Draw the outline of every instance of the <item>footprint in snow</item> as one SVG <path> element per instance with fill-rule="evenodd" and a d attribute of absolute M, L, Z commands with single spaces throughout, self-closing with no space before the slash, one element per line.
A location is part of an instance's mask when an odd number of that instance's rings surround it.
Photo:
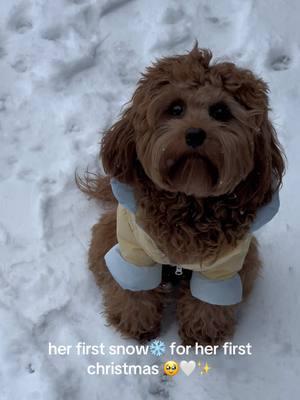
<path fill-rule="evenodd" d="M 134 1 L 135 0 L 108 0 L 103 4 L 101 13 L 101 17 L 103 17 L 118 10 L 120 8 Z"/>
<path fill-rule="evenodd" d="M 164 14 L 162 20 L 163 23 L 170 25 L 176 24 L 184 19 L 186 15 L 183 9 L 179 7 L 180 8 L 167 8 L 167 9 Z"/>
<path fill-rule="evenodd" d="M 271 64 L 272 69 L 276 71 L 285 70 L 286 70 L 289 68 L 291 61 L 290 57 L 286 55 L 282 55 L 273 60 Z"/>
<path fill-rule="evenodd" d="M 285 52 L 280 50 L 271 49 L 269 55 L 267 59 L 267 66 L 273 70 L 276 71 L 281 71 L 289 69 L 291 64 L 292 60 L 291 56 Z"/>
<path fill-rule="evenodd" d="M 46 28 L 41 31 L 41 37 L 46 40 L 52 41 L 56 41 L 60 39 L 62 35 L 63 31 L 62 27 L 59 25 L 54 25 Z"/>
<path fill-rule="evenodd" d="M 18 6 L 13 7 L 9 17 L 7 25 L 9 29 L 18 33 L 22 34 L 26 32 L 31 29 L 32 29 L 33 25 L 32 21 L 28 13 L 28 4 L 25 3 L 27 2 L 23 2 L 17 5 Z"/>
<path fill-rule="evenodd" d="M 23 73 L 27 71 L 28 67 L 26 59 L 22 58 L 18 58 L 20 59 L 15 60 L 11 65 L 14 70 L 18 73 Z"/>

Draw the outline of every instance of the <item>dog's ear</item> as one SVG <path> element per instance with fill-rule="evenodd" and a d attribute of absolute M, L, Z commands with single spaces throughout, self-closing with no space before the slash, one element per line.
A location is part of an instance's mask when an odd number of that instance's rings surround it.
<path fill-rule="evenodd" d="M 284 171 L 284 154 L 278 141 L 276 132 L 268 118 L 267 113 L 265 115 L 259 131 L 255 133 L 254 143 L 255 147 L 254 154 L 254 168 L 249 175 L 246 180 L 241 183 L 238 190 L 240 199 L 242 204 L 247 205 L 251 208 L 256 209 L 270 201 L 274 192 L 278 189 L 281 184 Z"/>
<path fill-rule="evenodd" d="M 123 113 L 121 117 L 104 135 L 101 142 L 100 158 L 101 157 L 104 170 L 110 177 L 114 177 L 121 182 L 129 184 L 133 184 L 135 177 L 136 149 L 134 136 L 133 117 L 133 113 L 131 107 Z"/>
<path fill-rule="evenodd" d="M 282 182 L 283 175 L 285 171 L 284 153 L 282 148 L 278 140 L 276 131 L 274 127 L 270 121 L 268 117 L 268 113 L 266 111 L 261 125 L 260 130 L 257 134 L 259 138 L 259 143 L 256 143 L 256 153 L 261 155 L 260 156 L 262 167 L 260 168 L 265 170 L 265 174 L 271 174 L 272 186 L 272 192 L 278 189 Z M 263 152 L 259 149 L 262 147 L 264 150 Z M 262 141 L 264 142 L 263 148 L 262 146 Z"/>
<path fill-rule="evenodd" d="M 254 168 L 245 180 L 239 184 L 235 192 L 240 201 L 241 208 L 249 208 L 254 210 L 271 201 L 272 197 L 276 190 L 280 187 L 285 169 L 284 159 L 285 159 L 284 153 L 278 141 L 276 132 L 266 113 L 263 121 L 260 130 L 256 132 L 254 142 L 255 147 L 254 160 Z"/>
<path fill-rule="evenodd" d="M 227 87 L 230 86 L 235 98 L 247 109 L 250 114 L 255 134 L 255 168 L 253 172 L 256 180 L 255 191 L 258 203 L 264 203 L 268 202 L 274 191 L 278 189 L 281 184 L 285 168 L 284 163 L 284 153 L 279 143 L 275 129 L 269 119 L 269 104 L 268 95 L 269 89 L 267 84 L 261 79 L 256 77 L 251 71 L 242 69 L 236 69 L 234 73 L 227 80 Z"/>
<path fill-rule="evenodd" d="M 268 116 L 268 110 L 265 108 L 264 112 L 256 114 L 256 123 L 260 124 L 255 129 L 254 143 L 255 147 L 254 160 L 255 160 L 254 169 L 246 180 L 247 189 L 243 193 L 247 195 L 249 202 L 253 204 L 255 208 L 267 203 L 271 200 L 273 193 L 280 187 L 285 169 L 285 165 L 284 160 L 285 156 L 277 137 L 277 134 Z"/>
<path fill-rule="evenodd" d="M 268 86 L 263 80 L 258 78 L 250 70 L 236 68 L 235 64 L 227 63 L 215 65 L 212 69 L 215 69 L 213 76 L 215 81 L 221 80 L 223 87 L 247 110 L 249 117 L 249 122 L 255 133 L 254 141 L 255 147 L 255 167 L 245 182 L 241 184 L 240 191 L 241 195 L 247 203 L 251 203 L 256 206 L 259 206 L 270 201 L 272 194 L 281 184 L 284 171 L 284 154 L 277 138 L 276 132 L 269 118 Z"/>

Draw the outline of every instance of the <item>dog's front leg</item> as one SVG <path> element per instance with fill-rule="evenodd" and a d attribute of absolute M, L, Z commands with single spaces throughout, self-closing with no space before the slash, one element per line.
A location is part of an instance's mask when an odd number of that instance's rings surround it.
<path fill-rule="evenodd" d="M 235 325 L 235 312 L 238 305 L 227 306 L 215 305 L 204 302 L 192 296 L 188 282 L 184 282 L 180 289 L 177 305 L 177 318 L 179 322 L 179 333 L 184 344 L 193 344 L 197 342 L 201 344 L 221 344 L 233 336 Z M 252 238 L 248 253 L 246 257 L 241 271 L 239 272 L 243 288 L 243 302 L 250 295 L 257 277 L 261 268 L 261 261 L 258 252 L 258 247 L 256 239 Z"/>
<path fill-rule="evenodd" d="M 104 307 L 104 311 L 108 323 L 115 327 L 123 336 L 134 338 L 140 341 L 149 340 L 156 337 L 159 333 L 163 307 L 163 294 L 157 289 L 150 290 L 132 291 L 123 289 L 115 280 L 112 276 L 105 263 L 104 256 L 117 242 L 116 233 L 116 211 L 112 210 L 104 214 L 98 224 L 93 227 L 91 244 L 89 252 L 89 260 L 90 268 L 94 275 L 98 284 L 102 289 Z"/>
<path fill-rule="evenodd" d="M 109 284 L 104 286 L 103 298 L 104 306 L 107 322 L 112 325 L 125 337 L 135 339 L 142 342 L 156 338 L 159 334 L 163 308 L 162 294 L 156 290 L 142 291 L 132 291 L 121 288 L 112 278 Z"/>
<path fill-rule="evenodd" d="M 231 337 L 233 336 L 235 325 L 235 312 L 236 306 L 223 306 L 208 304 L 192 296 L 189 287 L 185 286 L 180 288 L 179 297 L 177 303 L 177 317 L 179 325 L 179 334 L 184 345 L 188 344 L 193 345 L 197 342 L 204 345 L 208 344 L 212 345 L 221 344 Z"/>

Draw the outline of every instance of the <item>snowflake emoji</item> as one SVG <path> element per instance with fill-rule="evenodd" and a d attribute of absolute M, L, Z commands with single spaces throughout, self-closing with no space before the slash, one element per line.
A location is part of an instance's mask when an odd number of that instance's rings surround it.
<path fill-rule="evenodd" d="M 159 340 L 153 340 L 150 346 L 150 352 L 153 354 L 151 355 L 160 356 L 164 354 L 166 350 L 165 343 L 163 341 Z"/>

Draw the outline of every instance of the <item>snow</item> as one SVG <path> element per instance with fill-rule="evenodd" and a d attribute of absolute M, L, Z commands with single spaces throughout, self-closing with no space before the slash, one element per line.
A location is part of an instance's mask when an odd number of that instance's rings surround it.
<path fill-rule="evenodd" d="M 243 0 L 212 1 L 146 0 L 12 0 L 0 2 L 0 256 L 0 400 L 132 399 L 168 399 L 237 400 L 297 398 L 300 369 L 299 322 L 299 298 L 298 239 L 300 232 L 298 154 L 300 143 L 298 124 L 300 97 L 300 34 L 299 23 L 300 3 L 296 0 Z M 127 345 L 135 342 L 123 339 L 105 323 L 100 293 L 87 267 L 87 252 L 91 227 L 99 217 L 101 210 L 95 202 L 87 200 L 74 185 L 74 170 L 96 169 L 100 133 L 112 123 L 133 91 L 140 72 L 157 57 L 186 51 L 192 47 L 195 37 L 201 46 L 211 48 L 218 59 L 230 59 L 262 76 L 270 84 L 273 119 L 288 158 L 288 169 L 281 194 L 281 210 L 274 220 L 258 233 L 264 264 L 263 273 L 248 304 L 241 310 L 234 343 L 253 345 L 253 356 L 225 356 L 221 352 L 207 359 L 213 369 L 204 377 L 195 372 L 188 377 L 181 373 L 167 380 L 163 375 L 141 376 L 88 375 L 85 368 L 99 360 L 103 363 L 161 364 L 167 357 L 109 356 L 48 355 L 48 342 L 60 345 L 73 345 L 77 343 Z M 161 338 L 168 345 L 175 340 L 180 344 L 175 320 L 169 312 L 163 325 Z"/>

